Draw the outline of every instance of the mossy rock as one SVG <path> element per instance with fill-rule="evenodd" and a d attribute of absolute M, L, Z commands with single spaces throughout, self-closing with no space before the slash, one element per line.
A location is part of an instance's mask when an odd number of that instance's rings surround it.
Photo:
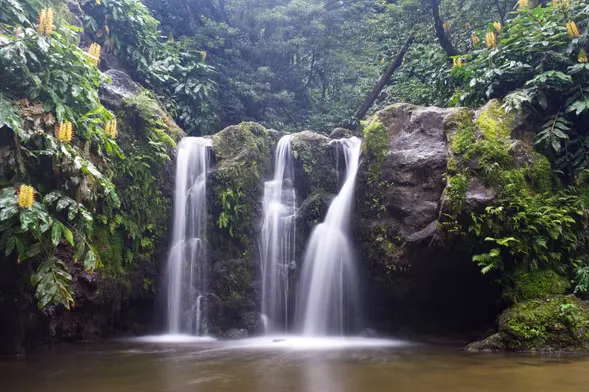
<path fill-rule="evenodd" d="M 479 342 L 474 343 L 468 346 L 466 350 L 475 351 L 497 350 L 550 352 L 554 351 L 585 352 L 589 351 L 589 309 L 586 303 L 573 296 L 556 296 L 551 298 L 537 299 L 520 302 L 503 312 L 499 319 L 499 330 L 498 334 Z"/>
<path fill-rule="evenodd" d="M 336 144 L 330 143 L 330 139 L 323 135 L 309 131 L 303 131 L 292 135 L 291 145 L 294 158 L 295 180 L 295 187 L 297 190 L 297 198 L 305 199 L 311 194 L 315 192 L 330 193 L 336 193 L 338 189 L 338 172 L 336 171 L 337 159 Z M 339 168 L 343 171 L 345 167 L 343 159 Z"/>
<path fill-rule="evenodd" d="M 511 302 L 515 303 L 535 299 L 540 299 L 564 293 L 571 287 L 569 280 L 552 270 L 542 270 L 528 271 L 519 269 L 512 274 L 508 279 L 513 283 L 504 290 L 503 296 Z"/>

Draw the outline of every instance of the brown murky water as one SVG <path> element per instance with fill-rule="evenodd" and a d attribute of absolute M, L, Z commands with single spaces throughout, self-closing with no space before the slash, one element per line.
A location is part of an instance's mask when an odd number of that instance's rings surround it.
<path fill-rule="evenodd" d="M 23 359 L 0 359 L 0 391 L 108 392 L 141 391 L 182 391 L 277 392 L 284 391 L 449 392 L 497 391 L 506 392 L 549 391 L 568 392 L 589 391 L 589 356 L 563 355 L 476 354 L 463 352 L 460 348 L 411 345 L 339 347 L 303 348 L 295 346 L 249 345 L 234 342 L 166 343 L 111 342 L 56 349 Z"/>

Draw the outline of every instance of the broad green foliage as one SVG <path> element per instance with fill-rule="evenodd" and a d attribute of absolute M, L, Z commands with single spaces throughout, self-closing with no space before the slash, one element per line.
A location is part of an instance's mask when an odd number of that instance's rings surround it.
<path fill-rule="evenodd" d="M 120 201 L 111 181 L 104 173 L 110 155 L 122 155 L 115 141 L 104 134 L 103 125 L 114 116 L 103 108 L 98 99 L 97 89 L 101 79 L 100 73 L 85 54 L 73 43 L 77 31 L 58 16 L 54 22 L 55 27 L 49 36 L 38 35 L 30 21 L 37 10 L 31 2 L 22 7 L 20 3 L 8 2 L 3 10 L 0 40 L 0 68 L 11 70 L 2 81 L 0 103 L 0 137 L 3 142 L 0 170 L 4 187 L 0 192 L 0 248 L 10 261 L 30 262 L 38 268 L 32 279 L 40 307 L 53 303 L 60 303 L 69 308 L 74 302 L 67 265 L 62 258 L 68 248 L 73 248 L 67 261 L 82 262 L 88 272 L 101 267 L 101 260 L 88 239 L 91 234 L 94 212 L 102 208 L 115 209 L 119 207 Z M 73 140 L 69 142 L 58 141 L 52 134 L 56 125 L 66 119 L 73 124 Z M 33 184 L 35 200 L 30 208 L 18 206 L 19 193 L 16 187 L 22 184 Z"/>
<path fill-rule="evenodd" d="M 176 42 L 171 39 L 164 42 L 161 38 L 158 29 L 159 22 L 150 15 L 148 10 L 139 0 L 106 0 L 102 1 L 88 0 L 83 2 L 83 7 L 86 13 L 84 22 L 85 32 L 91 36 L 94 41 L 100 43 L 108 53 L 112 53 L 124 62 L 133 71 L 133 75 L 147 87 L 152 89 L 187 132 L 193 134 L 205 134 L 215 132 L 216 118 L 211 105 L 215 92 L 215 84 L 212 80 L 214 73 L 213 68 L 205 63 L 206 52 L 196 47 L 192 41 L 188 39 Z"/>
<path fill-rule="evenodd" d="M 565 179 L 571 179 L 587 166 L 586 149 L 587 137 L 584 125 L 589 111 L 586 98 L 589 69 L 586 58 L 589 1 L 579 0 L 562 7 L 556 6 L 553 1 L 541 7 L 527 8 L 511 14 L 509 19 L 498 34 L 498 47 L 489 49 L 484 46 L 484 30 L 493 30 L 493 26 L 476 32 L 482 42 L 472 51 L 458 57 L 465 60 L 465 65 L 452 69 L 452 75 L 463 83 L 450 102 L 457 104 L 478 105 L 490 98 L 497 97 L 505 98 L 504 110 L 531 113 L 543 123 L 537 130 L 536 147 L 551 159 L 553 166 L 561 171 Z M 581 35 L 577 37 L 568 35 L 567 24 L 574 21 Z"/>

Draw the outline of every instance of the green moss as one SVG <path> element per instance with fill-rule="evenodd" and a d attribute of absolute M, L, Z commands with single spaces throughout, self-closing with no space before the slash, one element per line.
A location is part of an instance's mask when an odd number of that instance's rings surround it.
<path fill-rule="evenodd" d="M 493 100 L 488 103 L 486 108 L 480 112 L 476 120 L 476 126 L 482 131 L 484 139 L 490 140 L 510 138 L 512 129 L 513 129 L 516 123 L 515 114 L 511 113 L 507 113 L 502 109 L 499 101 Z"/>
<path fill-rule="evenodd" d="M 103 264 L 103 271 L 107 276 L 114 277 L 124 274 L 124 259 L 123 255 L 124 243 L 123 233 L 119 231 L 111 232 L 107 226 L 99 224 L 95 224 L 93 230 L 91 241 L 95 249 L 98 253 Z"/>
<path fill-rule="evenodd" d="M 536 192 L 543 193 L 551 191 L 553 187 L 553 172 L 549 160 L 543 155 L 536 152 L 533 152 L 534 163 L 527 168 L 526 174 L 532 187 Z"/>
<path fill-rule="evenodd" d="M 518 269 L 511 275 L 509 279 L 512 283 L 505 289 L 503 294 L 505 298 L 514 303 L 535 299 L 539 299 L 565 293 L 571 286 L 570 282 L 564 277 L 552 270 L 541 270 L 529 271 Z"/>
<path fill-rule="evenodd" d="M 369 163 L 369 179 L 371 182 L 377 180 L 380 175 L 382 165 L 387 155 L 389 142 L 387 132 L 385 127 L 378 118 L 374 118 L 363 130 L 364 141 L 363 143 L 364 153 L 367 155 Z"/>
<path fill-rule="evenodd" d="M 445 125 L 446 128 L 455 129 L 455 134 L 451 136 L 451 149 L 453 153 L 464 157 L 468 159 L 468 156 L 472 154 L 476 139 L 474 123 L 471 112 L 467 109 L 462 109 L 453 114 L 450 118 L 446 120 Z"/>
<path fill-rule="evenodd" d="M 547 299 L 539 299 L 526 301 L 518 303 L 501 315 L 499 321 L 499 330 L 507 344 L 508 348 L 514 350 L 537 351 L 545 351 L 566 350 L 570 351 L 585 350 L 589 349 L 589 313 L 580 300 L 572 296 L 560 296 Z"/>
<path fill-rule="evenodd" d="M 449 159 L 447 165 L 447 172 L 451 174 L 452 174 L 456 173 L 458 169 L 458 165 L 457 160 L 453 157 Z"/>
<path fill-rule="evenodd" d="M 466 197 L 466 193 L 468 185 L 468 180 L 465 174 L 460 173 L 455 175 L 448 177 L 448 186 L 446 190 L 446 194 L 449 205 L 453 210 L 458 211 L 462 208 L 463 203 Z"/>

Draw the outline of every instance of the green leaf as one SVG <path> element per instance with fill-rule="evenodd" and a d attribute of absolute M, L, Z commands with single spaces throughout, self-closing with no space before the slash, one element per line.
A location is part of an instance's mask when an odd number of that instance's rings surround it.
<path fill-rule="evenodd" d="M 73 248 L 74 244 L 75 246 L 74 237 L 72 233 L 66 226 L 59 222 L 59 224 L 63 233 L 63 235 L 68 242 Z"/>
<path fill-rule="evenodd" d="M 52 243 L 54 247 L 58 246 L 59 243 L 61 238 L 62 231 L 62 227 L 61 223 L 57 222 L 52 226 L 51 236 L 52 242 Z"/>

